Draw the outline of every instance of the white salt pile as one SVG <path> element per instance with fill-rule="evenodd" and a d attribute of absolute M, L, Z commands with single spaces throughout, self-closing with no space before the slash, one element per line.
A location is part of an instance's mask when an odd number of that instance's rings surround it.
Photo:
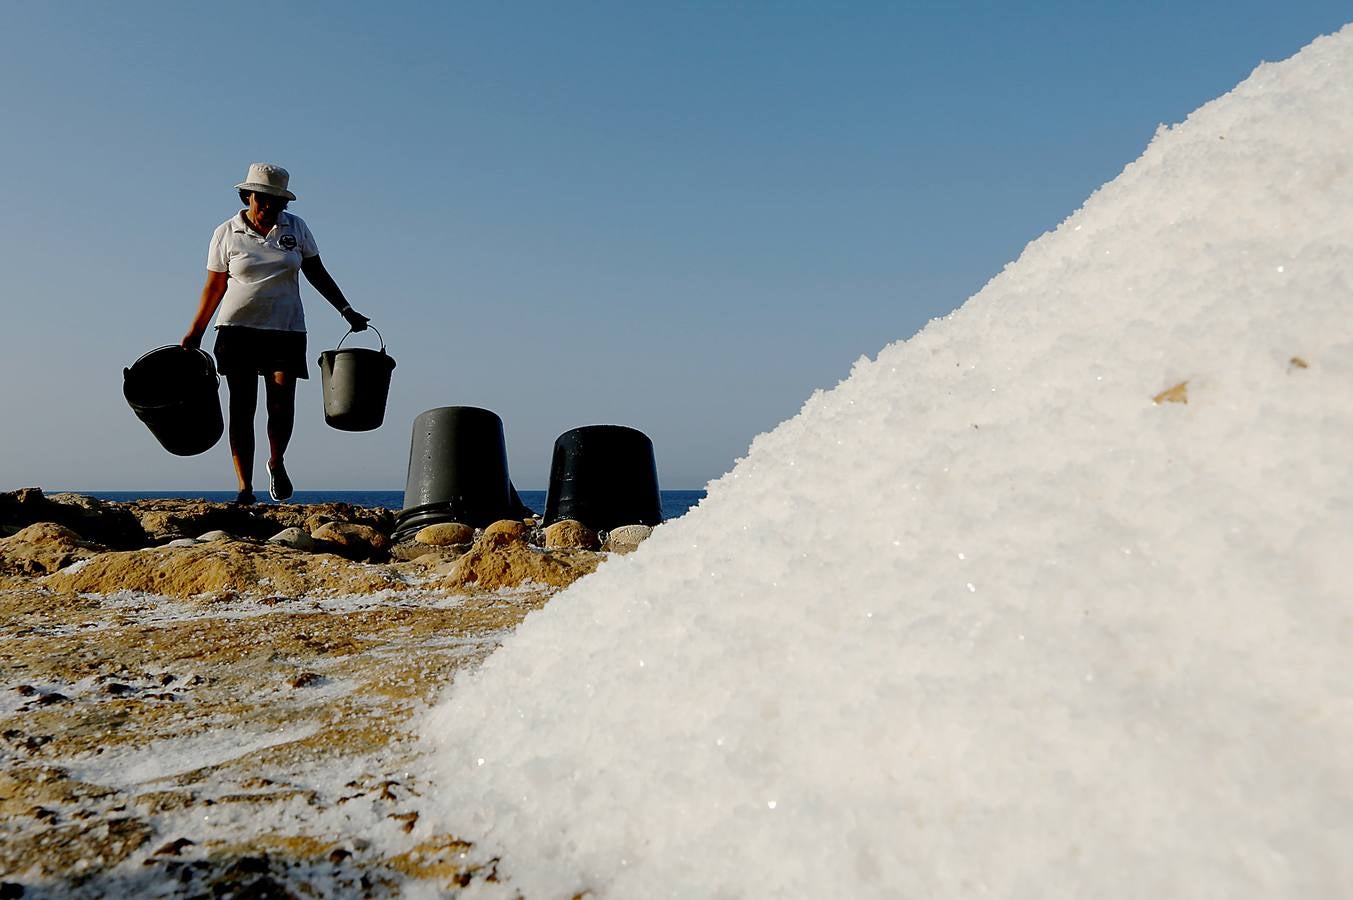
<path fill-rule="evenodd" d="M 439 825 L 502 855 L 500 873 L 528 897 L 605 897 L 924 896 L 1349 896 L 1353 887 L 1353 580 L 1346 572 L 1353 549 L 1353 25 L 1279 64 L 1264 65 L 1235 90 L 1158 135 L 1141 158 L 956 312 L 856 367 L 849 378 L 756 443 L 699 508 L 556 598 L 452 693 L 428 726 L 440 763 Z"/>

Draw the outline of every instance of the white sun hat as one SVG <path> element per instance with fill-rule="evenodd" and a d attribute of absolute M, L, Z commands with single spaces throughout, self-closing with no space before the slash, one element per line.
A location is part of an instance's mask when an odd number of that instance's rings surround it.
<path fill-rule="evenodd" d="M 289 200 L 296 200 L 296 196 L 288 190 L 289 174 L 287 170 L 277 165 L 266 163 L 252 163 L 249 168 L 245 181 L 235 186 L 239 189 L 283 197 Z"/>

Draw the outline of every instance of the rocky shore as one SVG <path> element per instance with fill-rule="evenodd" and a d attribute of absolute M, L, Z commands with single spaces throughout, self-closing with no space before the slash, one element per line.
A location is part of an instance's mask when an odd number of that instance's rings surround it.
<path fill-rule="evenodd" d="M 407 542 L 392 544 L 393 512 L 338 504 L 237 506 L 188 499 L 116 503 L 32 488 L 0 494 L 0 866 L 0 896 L 398 896 L 413 883 L 451 892 L 472 885 L 491 891 L 496 868 L 460 836 L 431 832 L 418 823 L 424 791 L 416 720 L 458 671 L 485 658 L 526 614 L 615 554 L 631 551 L 650 531 L 640 525 L 600 535 L 575 522 L 500 521 L 480 530 L 452 523 L 429 526 Z"/>

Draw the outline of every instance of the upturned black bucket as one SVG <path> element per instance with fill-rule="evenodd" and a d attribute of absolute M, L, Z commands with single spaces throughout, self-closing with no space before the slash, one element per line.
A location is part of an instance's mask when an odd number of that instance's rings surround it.
<path fill-rule="evenodd" d="M 353 331 L 348 331 L 340 341 L 337 349 L 322 352 L 318 360 L 323 391 L 325 422 L 337 430 L 360 432 L 378 429 L 383 422 L 393 368 L 397 364 L 386 352 L 385 343 L 379 331 L 372 327 L 381 341 L 380 351 L 363 348 L 342 349 L 342 343 Z"/>
<path fill-rule="evenodd" d="M 616 425 L 592 425 L 572 429 L 555 440 L 543 522 L 547 526 L 560 520 L 573 519 L 595 530 L 607 530 L 630 524 L 658 525 L 662 522 L 661 501 L 652 441 L 637 429 Z"/>
<path fill-rule="evenodd" d="M 478 528 L 504 518 L 520 518 L 523 510 L 509 479 L 503 423 L 495 413 L 479 407 L 439 407 L 421 413 L 414 421 L 403 509 L 398 516 L 394 540 L 403 540 L 427 525 L 455 521 Z"/>
<path fill-rule="evenodd" d="M 218 442 L 225 430 L 219 396 L 219 378 L 211 357 L 202 350 L 170 345 L 147 352 L 124 370 L 124 397 L 133 411 L 165 449 L 174 455 L 189 456 L 206 452 Z"/>

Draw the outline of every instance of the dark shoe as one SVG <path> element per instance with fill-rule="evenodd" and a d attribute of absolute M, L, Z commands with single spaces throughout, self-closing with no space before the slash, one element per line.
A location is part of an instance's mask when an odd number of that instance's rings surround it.
<path fill-rule="evenodd" d="M 246 506 L 256 504 L 256 498 L 251 490 L 241 490 L 238 495 L 235 501 L 235 505 Z"/>
<path fill-rule="evenodd" d="M 275 502 L 283 502 L 291 498 L 293 494 L 293 487 L 283 465 L 279 464 L 275 468 L 270 464 L 268 468 L 270 479 L 270 495 Z"/>

